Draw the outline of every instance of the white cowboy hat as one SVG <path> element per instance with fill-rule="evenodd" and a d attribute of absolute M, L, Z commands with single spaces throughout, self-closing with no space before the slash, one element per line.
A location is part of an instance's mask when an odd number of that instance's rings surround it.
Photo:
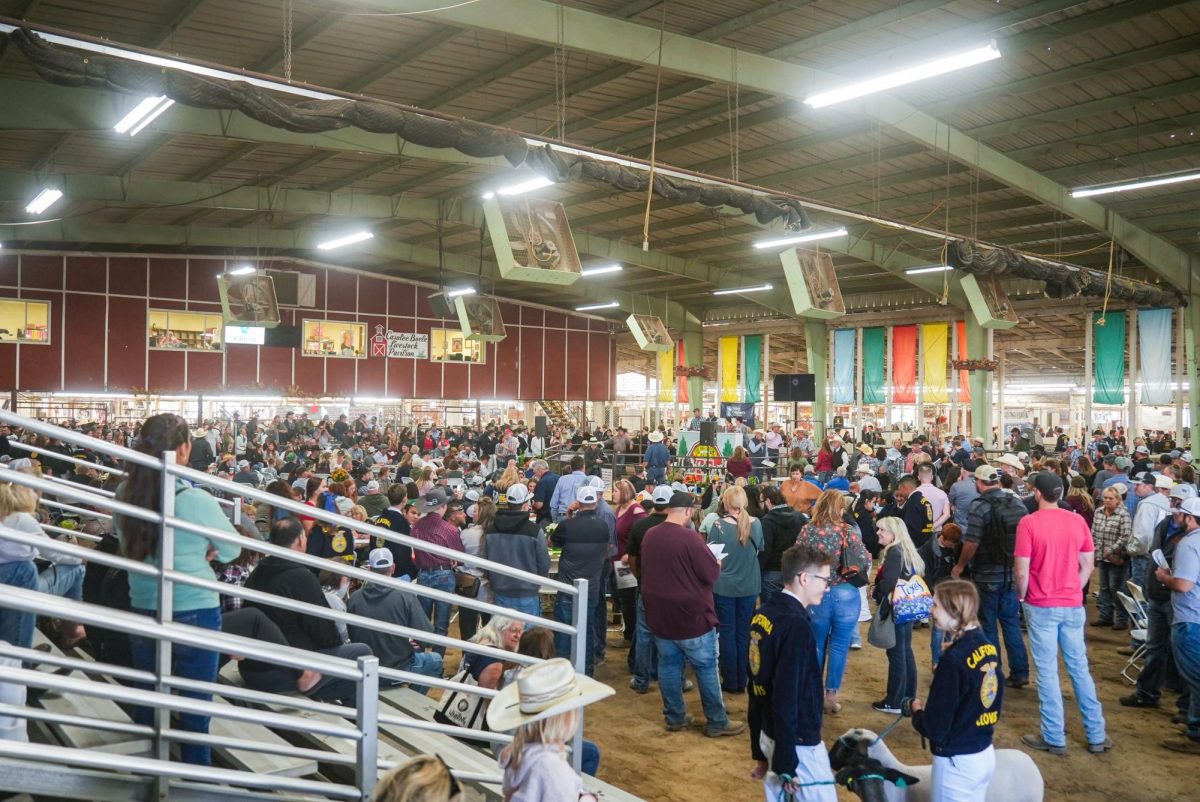
<path fill-rule="evenodd" d="M 516 680 L 505 686 L 490 703 L 487 713 L 487 722 L 490 729 L 497 732 L 512 730 L 524 725 L 591 704 L 614 694 L 612 688 L 582 674 L 577 674 L 567 659 L 557 658 L 526 667 L 517 674 Z"/>
<path fill-rule="evenodd" d="M 1019 470 L 1025 470 L 1026 466 L 1022 463 L 1016 455 L 1010 454 L 1004 454 L 995 459 L 996 462 L 1007 465 Z"/>
<path fill-rule="evenodd" d="M 648 434 L 648 440 L 653 443 L 657 443 L 663 441 L 663 434 L 658 431 L 653 431 Z"/>

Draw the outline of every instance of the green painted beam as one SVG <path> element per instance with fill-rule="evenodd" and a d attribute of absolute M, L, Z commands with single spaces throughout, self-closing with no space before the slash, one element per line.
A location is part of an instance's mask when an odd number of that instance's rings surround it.
<path fill-rule="evenodd" d="M 320 15 L 298 31 L 293 33 L 292 40 L 293 57 L 295 52 L 305 47 L 325 31 L 335 24 L 343 15 L 338 11 L 331 11 Z M 254 72 L 269 73 L 284 65 L 285 55 L 284 49 L 282 45 L 275 48 L 266 56 L 249 69 Z"/>
<path fill-rule="evenodd" d="M 358 93 L 380 80 L 448 42 L 458 34 L 459 30 L 451 28 L 435 32 L 414 46 L 408 46 L 398 51 L 380 63 L 349 81 L 342 87 L 344 91 Z"/>

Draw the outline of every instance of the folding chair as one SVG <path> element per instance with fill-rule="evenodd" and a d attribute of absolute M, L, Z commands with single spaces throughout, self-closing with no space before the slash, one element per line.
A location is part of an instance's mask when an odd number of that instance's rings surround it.
<path fill-rule="evenodd" d="M 1127 580 L 1126 584 L 1130 595 L 1134 600 L 1142 611 L 1143 616 L 1148 616 L 1147 604 L 1142 586 L 1131 580 Z"/>
<path fill-rule="evenodd" d="M 1139 643 L 1122 669 L 1121 675 L 1132 684 L 1136 684 L 1138 675 L 1142 669 L 1143 665 L 1142 661 L 1147 651 L 1146 641 L 1147 637 L 1148 623 L 1145 611 L 1130 595 L 1118 592 L 1117 597 L 1129 616 L 1134 628 L 1131 633 L 1132 638 Z"/>

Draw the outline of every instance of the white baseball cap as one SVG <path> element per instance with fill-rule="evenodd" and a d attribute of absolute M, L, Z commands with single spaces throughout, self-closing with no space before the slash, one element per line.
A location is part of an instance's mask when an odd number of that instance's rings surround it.
<path fill-rule="evenodd" d="M 576 501 L 581 504 L 595 504 L 598 499 L 597 489 L 589 484 L 585 484 L 577 488 L 575 496 Z"/>
<path fill-rule="evenodd" d="M 671 486 L 663 484 L 655 487 L 652 492 L 651 497 L 652 503 L 657 506 L 665 506 L 670 500 L 675 491 Z"/>
<path fill-rule="evenodd" d="M 523 483 L 516 483 L 509 487 L 504 493 L 507 505 L 518 506 L 522 505 L 528 501 L 530 496 L 528 489 Z"/>
<path fill-rule="evenodd" d="M 394 566 L 394 559 L 391 551 L 387 548 L 377 548 L 370 551 L 368 561 L 370 568 L 374 570 L 381 570 Z"/>

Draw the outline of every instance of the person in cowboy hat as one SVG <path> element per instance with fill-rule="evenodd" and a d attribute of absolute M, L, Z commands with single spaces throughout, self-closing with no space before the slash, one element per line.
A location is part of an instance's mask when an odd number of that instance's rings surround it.
<path fill-rule="evenodd" d="M 501 751 L 498 761 L 503 773 L 503 796 L 511 802 L 539 802 L 543 800 L 596 800 L 595 796 L 584 791 L 582 780 L 566 760 L 566 747 L 581 724 L 580 709 L 614 694 L 613 688 L 575 672 L 568 659 L 556 658 L 522 668 L 513 682 L 503 687 L 487 708 L 487 724 L 493 732 L 515 730 L 512 743 Z"/>
<path fill-rule="evenodd" d="M 868 467 L 867 473 L 874 473 L 878 468 L 878 461 L 871 446 L 865 443 L 859 443 L 856 447 L 858 454 L 855 463 L 855 472 L 857 473 L 864 466 Z"/>
<path fill-rule="evenodd" d="M 656 430 L 650 432 L 647 437 L 650 444 L 646 450 L 643 462 L 647 469 L 648 478 L 649 482 L 656 485 L 665 482 L 666 476 L 666 470 L 670 463 L 671 457 L 669 449 L 663 444 L 664 436 L 661 431 Z"/>

